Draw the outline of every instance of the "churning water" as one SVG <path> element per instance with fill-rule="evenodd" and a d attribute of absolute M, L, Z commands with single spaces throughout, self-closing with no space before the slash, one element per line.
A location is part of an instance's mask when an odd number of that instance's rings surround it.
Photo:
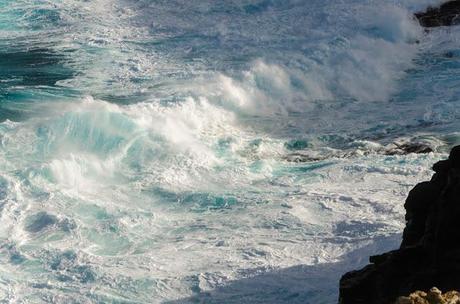
<path fill-rule="evenodd" d="M 367 255 L 398 246 L 404 223 L 403 200 L 414 184 L 429 177 L 431 164 L 443 156 L 449 147 L 460 142 L 460 27 L 440 28 L 425 33 L 411 14 L 442 1 L 414 0 L 198 0 L 0 0 L 0 298 L 9 303 L 336 303 L 340 274 L 365 264 Z M 423 142 L 435 150 L 428 154 L 387 155 L 386 150 L 407 142 Z"/>

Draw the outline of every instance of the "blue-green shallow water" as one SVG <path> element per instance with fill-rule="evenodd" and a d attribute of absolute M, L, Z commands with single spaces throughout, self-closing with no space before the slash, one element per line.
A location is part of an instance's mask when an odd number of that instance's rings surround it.
<path fill-rule="evenodd" d="M 336 303 L 339 275 L 364 264 L 368 255 L 397 247 L 404 224 L 403 201 L 409 189 L 416 183 L 430 177 L 430 165 L 441 158 L 450 147 L 459 143 L 459 28 L 453 27 L 424 32 L 412 17 L 412 13 L 438 1 L 313 1 L 164 1 L 80 0 L 40 1 L 0 1 L 0 223 L 0 297 L 4 303 Z M 433 153 L 388 156 L 386 152 L 405 142 L 422 142 L 433 148 Z"/>

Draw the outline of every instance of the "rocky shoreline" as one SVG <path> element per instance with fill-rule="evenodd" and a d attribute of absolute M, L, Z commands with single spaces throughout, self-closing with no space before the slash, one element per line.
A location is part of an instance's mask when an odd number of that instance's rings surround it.
<path fill-rule="evenodd" d="M 444 295 L 438 288 L 434 287 L 427 292 L 417 291 L 413 293 L 408 296 L 403 296 L 398 299 L 394 304 L 460 304 L 460 293 L 456 291 L 452 291 L 444 293 Z"/>
<path fill-rule="evenodd" d="M 419 21 L 422 26 L 428 28 L 432 27 L 457 25 L 460 24 L 460 1 L 454 0 L 455 1 L 450 1 L 443 4 L 437 8 L 430 8 L 425 12 L 416 13 L 415 16 Z"/>
<path fill-rule="evenodd" d="M 460 145 L 453 148 L 448 159 L 436 163 L 433 167 L 435 173 L 430 181 L 420 183 L 411 190 L 405 204 L 407 224 L 403 234 L 402 244 L 399 249 L 379 255 L 370 257 L 370 264 L 361 270 L 349 272 L 343 276 L 340 282 L 340 290 L 339 303 L 344 304 L 386 304 L 393 303 L 400 295 L 407 295 L 419 290 L 429 290 L 434 286 L 444 290 L 460 290 L 460 153 Z"/>
<path fill-rule="evenodd" d="M 362 269 L 345 274 L 340 281 L 339 304 L 369 304 L 412 303 L 458 303 L 443 297 L 442 293 L 435 286 L 443 290 L 460 290 L 460 145 L 452 149 L 448 159 L 437 163 L 433 167 L 435 173 L 430 181 L 420 183 L 411 190 L 404 206 L 406 210 L 406 226 L 404 230 L 402 243 L 399 249 L 379 255 L 370 257 L 370 264 Z M 437 8 L 430 8 L 426 11 L 415 14 L 421 25 L 427 28 L 460 24 L 460 0 L 446 2 Z M 454 291 L 446 295 L 459 294 Z M 428 294 L 419 290 L 429 290 Z"/>

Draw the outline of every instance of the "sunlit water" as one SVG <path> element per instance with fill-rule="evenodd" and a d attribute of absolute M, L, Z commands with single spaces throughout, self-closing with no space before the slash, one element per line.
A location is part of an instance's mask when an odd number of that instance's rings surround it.
<path fill-rule="evenodd" d="M 0 297 L 6 303 L 337 303 L 339 277 L 345 272 L 365 265 L 367 255 L 398 247 L 404 223 L 403 201 L 411 186 L 429 177 L 431 164 L 443 157 L 450 146 L 460 143 L 460 31 L 459 27 L 435 29 L 427 34 L 412 17 L 413 12 L 442 1 L 300 0 L 165 1 L 81 0 L 0 0 Z M 435 153 L 388 156 L 384 151 L 408 140 L 430 144 Z"/>

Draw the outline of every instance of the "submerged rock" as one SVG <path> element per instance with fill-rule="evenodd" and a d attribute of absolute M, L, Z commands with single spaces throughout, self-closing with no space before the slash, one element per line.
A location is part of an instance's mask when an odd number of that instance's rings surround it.
<path fill-rule="evenodd" d="M 403 234 L 402 244 L 399 249 L 370 258 L 371 264 L 361 270 L 348 273 L 343 276 L 340 282 L 340 304 L 384 304 L 393 303 L 399 296 L 410 294 L 418 290 L 428 290 L 433 286 L 437 286 L 442 290 L 460 290 L 460 162 L 460 146 L 453 148 L 448 159 L 437 163 L 433 167 L 435 173 L 430 181 L 420 183 L 411 190 L 405 204 L 407 224 Z"/>
<path fill-rule="evenodd" d="M 287 154 L 284 158 L 286 161 L 298 163 L 311 162 L 315 162 L 333 158 L 347 158 L 372 154 L 372 153 L 392 156 L 395 155 L 405 155 L 414 153 L 417 154 L 426 154 L 436 151 L 431 147 L 430 143 L 414 141 L 399 140 L 385 146 L 375 143 L 375 145 L 371 147 L 365 147 L 355 146 L 348 150 L 342 149 L 336 150 L 331 148 L 327 150 L 317 151 L 312 150 L 302 147 L 293 152 Z M 288 150 L 294 150 L 293 148 Z"/>
<path fill-rule="evenodd" d="M 460 24 L 460 0 L 454 0 L 446 3 L 437 8 L 433 8 L 431 7 L 425 12 L 416 13 L 415 15 L 418 20 L 422 26 L 426 27 L 430 27 L 447 26 L 456 25 Z"/>

